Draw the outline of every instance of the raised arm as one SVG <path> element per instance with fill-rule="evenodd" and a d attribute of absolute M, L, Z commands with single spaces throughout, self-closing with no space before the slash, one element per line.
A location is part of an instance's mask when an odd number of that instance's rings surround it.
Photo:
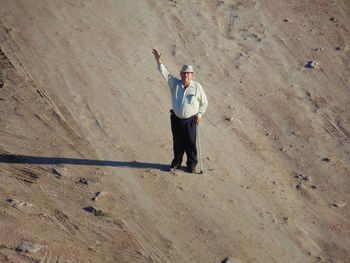
<path fill-rule="evenodd" d="M 153 49 L 152 54 L 153 52 L 156 61 L 159 67 L 160 64 L 162 64 L 161 60 L 160 57 L 161 59 L 161 54 L 157 49 Z"/>
<path fill-rule="evenodd" d="M 152 54 L 153 52 L 156 61 L 158 65 L 158 69 L 162 75 L 168 82 L 169 86 L 172 86 L 173 80 L 174 79 L 172 75 L 170 75 L 167 69 L 164 65 L 161 60 L 161 54 L 157 49 L 153 49 Z"/>

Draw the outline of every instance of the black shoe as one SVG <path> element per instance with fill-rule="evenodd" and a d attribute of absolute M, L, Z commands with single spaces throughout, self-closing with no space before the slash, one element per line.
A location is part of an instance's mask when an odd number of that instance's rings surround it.
<path fill-rule="evenodd" d="M 195 168 L 191 167 L 186 167 L 188 168 L 188 172 L 191 173 L 195 173 Z"/>
<path fill-rule="evenodd" d="M 169 171 L 174 171 L 179 168 L 180 168 L 181 165 L 177 165 L 179 166 L 170 166 Z"/>
<path fill-rule="evenodd" d="M 176 162 L 174 158 L 174 161 L 173 159 L 170 165 L 170 169 L 174 169 L 173 168 L 177 169 L 181 167 L 182 160 L 181 158 L 180 162 Z"/>

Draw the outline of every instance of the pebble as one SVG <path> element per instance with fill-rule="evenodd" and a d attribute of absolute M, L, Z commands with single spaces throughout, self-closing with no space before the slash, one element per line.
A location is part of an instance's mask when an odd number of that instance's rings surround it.
<path fill-rule="evenodd" d="M 104 216 L 108 216 L 109 215 L 105 212 L 99 209 L 95 208 L 91 206 L 89 207 L 82 208 L 87 212 L 88 212 L 98 217 Z"/>
<path fill-rule="evenodd" d="M 300 136 L 301 134 L 301 132 L 299 131 L 293 131 L 291 132 L 293 135 Z"/>
<path fill-rule="evenodd" d="M 24 241 L 16 247 L 16 251 L 21 252 L 25 252 L 34 253 L 40 250 L 45 247 L 47 246 L 37 243 L 33 243 L 28 241 Z"/>
<path fill-rule="evenodd" d="M 305 65 L 306 68 L 310 68 L 315 69 L 318 67 L 318 63 L 314 61 L 308 61 Z"/>
<path fill-rule="evenodd" d="M 99 198 L 105 195 L 107 193 L 103 191 L 98 191 L 100 192 L 96 192 L 94 198 L 93 196 L 92 201 L 95 201 L 96 202 L 98 198 Z"/>
<path fill-rule="evenodd" d="M 296 187 L 296 189 L 300 190 L 301 188 L 302 190 L 303 186 L 300 182 Z"/>
<path fill-rule="evenodd" d="M 222 263 L 239 263 L 239 261 L 238 261 L 232 257 L 229 257 L 225 258 L 225 259 L 220 262 Z"/>
<path fill-rule="evenodd" d="M 84 178 L 80 178 L 79 181 L 79 183 L 83 184 L 88 185 L 88 180 Z"/>
<path fill-rule="evenodd" d="M 299 174 L 295 174 L 294 177 L 299 179 L 303 177 L 303 175 Z"/>
<path fill-rule="evenodd" d="M 179 186 L 176 188 L 182 191 L 184 191 L 184 188 L 181 186 Z"/>
<path fill-rule="evenodd" d="M 305 181 L 311 181 L 311 178 L 307 176 L 304 176 L 301 178 Z"/>
<path fill-rule="evenodd" d="M 52 169 L 52 171 L 55 176 L 55 177 L 60 179 L 65 173 L 66 175 L 67 169 L 66 167 L 56 167 Z"/>
<path fill-rule="evenodd" d="M 324 50 L 324 48 L 323 48 L 317 47 L 319 48 L 315 48 L 314 51 L 319 52 L 323 52 Z"/>
<path fill-rule="evenodd" d="M 227 121 L 232 122 L 234 119 L 234 117 L 225 117 L 225 121 Z"/>
<path fill-rule="evenodd" d="M 33 207 L 33 205 L 32 204 L 17 200 L 9 198 L 10 199 L 5 200 L 11 204 L 11 206 L 16 208 L 24 206 L 27 207 Z"/>
<path fill-rule="evenodd" d="M 329 162 L 331 160 L 328 158 L 323 158 L 322 161 Z"/>
<path fill-rule="evenodd" d="M 347 206 L 346 205 L 346 203 L 333 203 L 332 206 L 335 207 L 339 208 Z"/>

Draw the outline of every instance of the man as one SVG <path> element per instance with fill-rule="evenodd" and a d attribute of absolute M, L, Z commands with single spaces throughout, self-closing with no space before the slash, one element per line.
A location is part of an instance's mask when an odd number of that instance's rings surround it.
<path fill-rule="evenodd" d="M 184 64 L 180 72 L 181 79 L 176 78 L 170 74 L 164 65 L 161 61 L 161 54 L 155 49 L 152 50 L 160 72 L 167 81 L 170 89 L 172 100 L 171 121 L 171 126 L 173 138 L 173 146 L 174 158 L 169 169 L 174 170 L 181 166 L 183 156 L 185 151 L 187 156 L 187 160 L 186 164 L 189 172 L 194 173 L 198 162 L 197 153 L 196 140 L 197 126 L 200 122 L 203 115 L 207 109 L 208 103 L 206 95 L 201 85 L 197 82 L 193 80 L 193 66 Z"/>

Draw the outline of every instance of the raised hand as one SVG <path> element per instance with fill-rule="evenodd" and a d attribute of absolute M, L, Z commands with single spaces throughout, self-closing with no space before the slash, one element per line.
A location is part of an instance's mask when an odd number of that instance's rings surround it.
<path fill-rule="evenodd" d="M 157 49 L 153 49 L 152 53 L 154 54 L 155 59 L 159 65 L 160 63 L 161 65 L 161 59 L 160 61 L 161 55 L 161 54 Z"/>

